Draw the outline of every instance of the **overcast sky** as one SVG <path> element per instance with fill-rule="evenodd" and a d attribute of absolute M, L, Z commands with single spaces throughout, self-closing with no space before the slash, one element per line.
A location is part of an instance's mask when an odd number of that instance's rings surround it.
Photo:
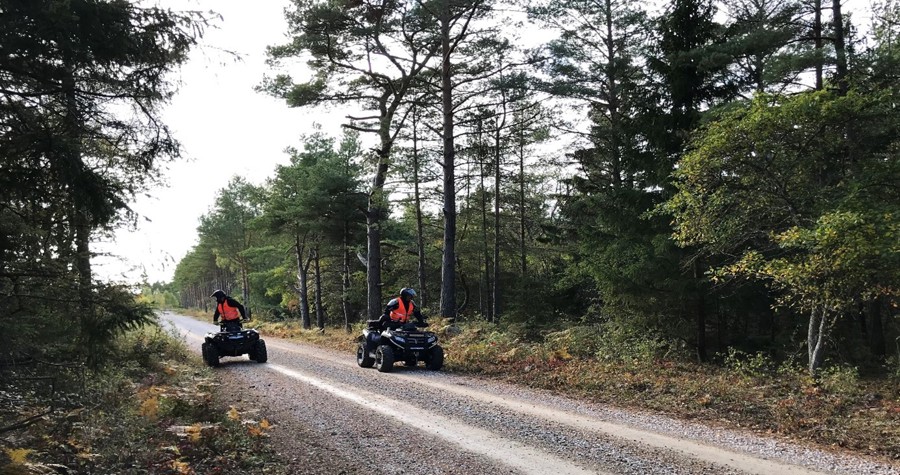
<path fill-rule="evenodd" d="M 289 162 L 282 150 L 289 145 L 298 145 L 301 135 L 310 131 L 313 122 L 322 123 L 327 133 L 339 134 L 340 117 L 287 108 L 283 101 L 253 91 L 267 71 L 265 51 L 267 46 L 285 42 L 286 25 L 283 14 L 287 0 L 236 1 L 232 0 L 161 0 L 148 3 L 179 10 L 215 11 L 222 16 L 203 38 L 200 47 L 192 51 L 189 62 L 173 78 L 180 82 L 179 92 L 165 111 L 163 117 L 181 143 L 186 159 L 170 165 L 164 173 L 169 186 L 147 190 L 152 197 L 142 197 L 132 206 L 142 216 L 137 231 L 119 230 L 113 242 L 101 242 L 94 247 L 98 252 L 108 254 L 95 259 L 98 277 L 121 281 L 138 281 L 144 271 L 151 282 L 171 280 L 176 264 L 196 242 L 196 229 L 199 217 L 210 209 L 216 193 L 233 175 L 238 174 L 257 184 L 272 176 L 276 165 Z M 237 61 L 221 50 L 237 52 L 242 60 Z"/>
<path fill-rule="evenodd" d="M 214 21 L 215 27 L 208 30 L 199 47 L 192 51 L 189 61 L 173 79 L 180 82 L 179 92 L 164 112 L 164 119 L 181 142 L 186 160 L 171 164 L 165 172 L 167 186 L 147 190 L 150 197 L 141 197 L 132 207 L 141 217 L 137 230 L 119 230 L 112 241 L 105 240 L 96 244 L 94 249 L 102 255 L 94 261 L 98 277 L 117 281 L 138 282 L 144 273 L 150 282 L 171 280 L 176 264 L 197 241 L 196 232 L 199 217 L 210 210 L 216 194 L 236 173 L 257 184 L 272 176 L 276 165 L 289 162 L 283 148 L 299 144 L 300 135 L 310 132 L 313 122 L 322 124 L 325 132 L 335 135 L 340 133 L 341 115 L 288 108 L 283 101 L 258 93 L 252 90 L 269 70 L 265 63 L 265 50 L 267 46 L 286 42 L 286 25 L 283 14 L 288 0 L 148 0 L 143 2 L 177 10 L 216 11 L 222 18 Z M 855 23 L 865 29 L 868 13 L 867 0 L 852 0 Z M 238 62 L 222 50 L 238 53 Z"/>

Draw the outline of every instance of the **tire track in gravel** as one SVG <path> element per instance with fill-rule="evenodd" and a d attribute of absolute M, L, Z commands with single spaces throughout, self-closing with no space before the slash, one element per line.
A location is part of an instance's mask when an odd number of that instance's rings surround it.
<path fill-rule="evenodd" d="M 640 424 L 623 423 L 591 410 L 583 410 L 579 403 L 556 404 L 561 397 L 555 396 L 550 404 L 545 393 L 535 397 L 522 388 L 497 390 L 501 385 L 461 376 L 407 369 L 401 366 L 394 373 L 387 375 L 358 368 L 352 355 L 266 337 L 271 357 L 278 354 L 293 355 L 294 365 L 268 364 L 267 369 L 298 380 L 345 401 L 448 441 L 468 452 L 481 455 L 523 473 L 645 473 L 649 467 L 655 473 L 743 473 L 766 474 L 875 473 L 862 464 L 848 470 L 846 461 L 819 463 L 813 467 L 828 467 L 818 470 L 799 465 L 812 463 L 793 456 L 792 450 L 775 451 L 777 456 L 753 454 L 732 449 L 707 438 L 680 436 L 678 427 L 658 431 L 642 428 Z M 591 458 L 582 453 L 565 455 L 547 448 L 548 442 L 536 440 L 543 437 L 553 440 L 569 439 L 595 451 L 619 452 Z M 390 408 L 397 403 L 395 386 L 407 388 L 402 391 L 431 391 L 431 399 L 441 399 L 439 404 L 428 404 L 428 393 L 418 400 L 426 402 L 398 411 Z M 183 335 L 198 343 L 210 325 L 185 317 L 178 317 L 178 326 L 188 330 Z M 515 423 L 527 425 L 532 419 L 548 427 L 540 436 L 530 438 L 517 436 Z M 498 420 L 515 419 L 507 428 L 479 423 L 479 417 Z M 647 462 L 618 462 L 614 459 L 640 457 Z M 451 398 L 466 409 L 448 408 Z M 878 473 L 897 473 L 880 466 Z M 672 462 L 673 458 L 696 462 Z M 598 472 L 599 467 L 607 467 L 605 472 Z"/>
<path fill-rule="evenodd" d="M 499 437 L 493 433 L 440 416 L 430 412 L 405 406 L 402 411 L 392 408 L 397 405 L 395 399 L 364 390 L 357 387 L 326 381 L 318 377 L 277 364 L 269 363 L 264 368 L 303 382 L 348 402 L 376 412 L 421 431 L 443 439 L 467 451 L 487 457 L 512 468 L 523 474 L 544 475 L 551 473 L 555 475 L 586 475 L 591 474 L 612 475 L 612 472 L 584 468 L 548 453 L 506 438 Z M 283 351 L 298 352 L 296 346 L 268 339 L 267 347 Z M 204 337 L 190 330 L 181 335 L 197 343 L 203 343 Z"/>
<path fill-rule="evenodd" d="M 502 398 L 459 384 L 450 384 L 394 373 L 390 377 L 421 385 L 426 385 L 439 390 L 475 400 L 577 429 L 600 433 L 605 435 L 628 440 L 643 445 L 676 452 L 682 455 L 719 466 L 732 468 L 743 473 L 759 475 L 784 474 L 789 475 L 810 475 L 824 473 L 799 466 L 761 458 L 693 441 L 638 429 L 543 406 L 509 397 Z M 316 354 L 296 345 L 278 342 L 271 346 L 280 350 L 299 353 L 307 357 L 322 358 L 321 354 Z M 355 362 L 328 360 L 335 363 L 356 368 Z M 315 384 L 312 379 L 308 379 L 309 384 Z M 536 473 L 551 473 L 547 471 L 540 471 Z"/>
<path fill-rule="evenodd" d="M 457 445 L 467 451 L 488 457 L 526 474 L 543 475 L 551 473 L 562 475 L 583 475 L 595 473 L 610 475 L 610 472 L 599 472 L 595 470 L 589 470 L 568 462 L 548 453 L 529 447 L 512 440 L 498 437 L 491 432 L 457 422 L 445 417 L 438 416 L 433 413 L 406 406 L 402 411 L 393 408 L 396 404 L 396 400 L 354 387 L 343 388 L 307 374 L 278 365 L 270 364 L 269 369 L 302 381 L 347 401 L 377 412 L 403 423 Z"/>

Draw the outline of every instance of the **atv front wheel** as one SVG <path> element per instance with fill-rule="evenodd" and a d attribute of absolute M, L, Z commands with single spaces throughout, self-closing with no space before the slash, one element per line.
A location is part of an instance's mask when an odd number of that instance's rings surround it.
<path fill-rule="evenodd" d="M 394 354 L 392 348 L 386 345 L 380 345 L 376 350 L 375 360 L 374 362 L 376 369 L 380 372 L 389 372 L 393 369 L 394 359 Z"/>
<path fill-rule="evenodd" d="M 371 368 L 375 363 L 375 359 L 369 356 L 365 346 L 367 346 L 365 342 L 360 342 L 358 346 L 357 353 L 357 362 L 360 367 L 367 368 Z"/>
<path fill-rule="evenodd" d="M 218 350 L 213 344 L 208 343 L 204 343 L 203 346 L 205 346 L 205 350 L 203 351 L 204 359 L 208 366 L 213 367 L 218 367 L 220 363 L 219 358 L 220 358 Z"/>
<path fill-rule="evenodd" d="M 441 346 L 437 345 L 429 350 L 428 358 L 426 362 L 426 368 L 429 370 L 439 370 L 442 368 L 444 360 L 444 354 Z"/>
<path fill-rule="evenodd" d="M 266 346 L 264 340 L 261 339 L 256 342 L 250 356 L 251 359 L 259 363 L 265 363 L 267 360 L 267 351 Z"/>

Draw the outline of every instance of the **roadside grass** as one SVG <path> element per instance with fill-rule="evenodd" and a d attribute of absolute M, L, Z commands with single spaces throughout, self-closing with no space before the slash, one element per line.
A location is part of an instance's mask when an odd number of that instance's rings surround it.
<path fill-rule="evenodd" d="M 809 377 L 800 361 L 777 365 L 763 354 L 750 355 L 735 351 L 721 356 L 722 364 L 700 364 L 663 342 L 647 338 L 630 340 L 626 349 L 604 344 L 602 331 L 597 327 L 579 327 L 545 335 L 542 341 L 527 341 L 497 326 L 475 322 L 453 326 L 433 318 L 429 329 L 438 333 L 446 355 L 445 368 L 449 371 L 500 379 L 537 388 L 546 389 L 621 407 L 658 412 L 689 420 L 698 420 L 723 428 L 740 428 L 812 443 L 821 447 L 841 448 L 857 453 L 900 460 L 900 377 L 864 378 L 853 368 L 831 366 L 816 379 Z M 350 335 L 341 328 L 303 330 L 297 321 L 259 323 L 255 326 L 267 335 L 298 340 L 347 352 L 349 358 L 353 356 L 362 324 L 355 325 Z"/>
<path fill-rule="evenodd" d="M 10 384 L 2 389 L 5 396 L 18 394 L 18 415 L 43 412 L 50 403 L 55 409 L 32 425 L 0 435 L 0 474 L 91 473 L 178 474 L 286 473 L 274 452 L 267 447 L 267 433 L 272 427 L 271 422 L 253 415 L 252 409 L 226 405 L 215 398 L 216 384 L 210 371 L 178 341 L 158 327 L 147 327 L 128 333 L 118 343 L 116 361 L 109 362 L 103 370 L 92 372 L 82 371 L 80 377 L 61 379 L 52 395 L 41 397 L 16 385 L 17 375 L 6 375 Z"/>
<path fill-rule="evenodd" d="M 657 352 L 640 350 L 613 355 L 605 348 L 585 352 L 584 348 L 593 349 L 601 335 L 596 328 L 580 327 L 547 335 L 543 342 L 523 342 L 486 325 L 465 326 L 459 336 L 445 342 L 447 368 L 455 371 L 490 376 L 538 388 L 549 389 L 615 405 L 670 414 L 680 418 L 701 420 L 724 428 L 736 427 L 812 442 L 821 446 L 846 448 L 858 453 L 900 459 L 900 381 L 894 378 L 864 379 L 853 368 L 835 367 L 825 370 L 817 380 L 809 377 L 802 365 L 789 363 L 776 365 L 763 355 L 747 355 L 736 352 L 724 356 L 724 365 L 699 364 L 685 357 L 660 357 Z"/>

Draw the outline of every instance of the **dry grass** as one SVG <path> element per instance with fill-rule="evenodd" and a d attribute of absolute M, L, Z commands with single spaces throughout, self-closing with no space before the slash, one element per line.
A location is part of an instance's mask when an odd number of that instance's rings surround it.
<path fill-rule="evenodd" d="M 502 333 L 487 333 L 478 328 L 464 330 L 460 337 L 445 342 L 448 368 L 455 371 L 485 375 L 535 387 L 549 389 L 619 406 L 657 411 L 685 419 L 696 419 L 728 427 L 740 427 L 763 433 L 780 435 L 826 447 L 840 447 L 858 453 L 900 460 L 900 385 L 896 379 L 860 379 L 851 368 L 827 370 L 818 380 L 812 380 L 800 366 L 755 364 L 753 358 L 723 366 L 695 363 L 679 359 L 647 358 L 606 359 L 590 355 L 573 356 L 576 351 L 557 342 L 531 343 L 519 342 Z"/>
<path fill-rule="evenodd" d="M 271 426 L 265 419 L 250 420 L 244 408 L 226 405 L 215 396 L 217 384 L 210 371 L 203 367 L 201 362 L 164 333 L 148 329 L 131 334 L 124 341 L 120 361 L 102 373 L 91 374 L 81 393 L 67 396 L 70 407 L 54 411 L 40 422 L 14 433 L 0 442 L 0 473 L 32 474 L 43 473 L 155 473 L 164 474 L 285 473 L 282 464 L 267 445 L 266 438 Z"/>

